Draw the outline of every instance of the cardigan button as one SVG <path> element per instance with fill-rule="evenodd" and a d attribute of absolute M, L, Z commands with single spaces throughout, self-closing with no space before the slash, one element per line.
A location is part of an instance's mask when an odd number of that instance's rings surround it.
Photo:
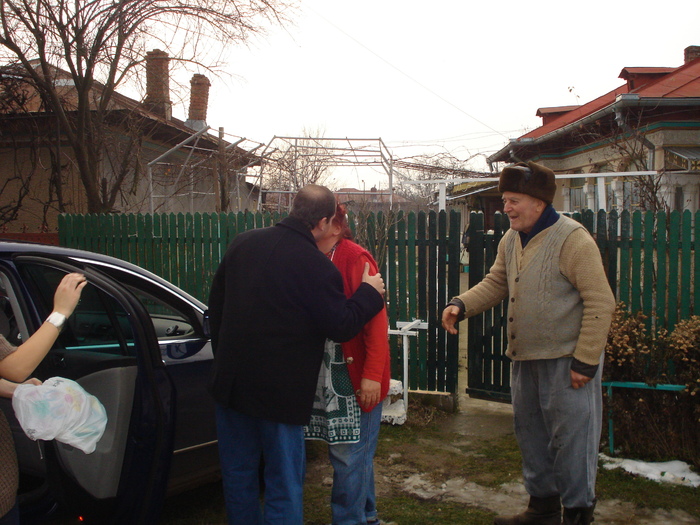
<path fill-rule="evenodd" d="M 353 357 L 349 357 L 346 359 L 346 363 L 348 364 L 352 364 L 354 362 L 354 358 Z"/>
<path fill-rule="evenodd" d="M 519 280 L 519 277 L 516 277 L 515 280 L 516 283 L 519 282 L 520 278 Z"/>
<path fill-rule="evenodd" d="M 517 355 L 517 352 L 516 351 L 512 351 L 512 355 L 515 356 Z"/>
<path fill-rule="evenodd" d="M 511 303 L 514 303 L 515 302 L 515 298 L 513 297 L 511 297 Z"/>
<path fill-rule="evenodd" d="M 511 338 L 512 340 L 516 339 L 516 335 L 515 334 L 511 334 Z"/>
<path fill-rule="evenodd" d="M 511 317 L 508 319 L 511 323 L 515 320 L 513 319 L 515 318 Z"/>

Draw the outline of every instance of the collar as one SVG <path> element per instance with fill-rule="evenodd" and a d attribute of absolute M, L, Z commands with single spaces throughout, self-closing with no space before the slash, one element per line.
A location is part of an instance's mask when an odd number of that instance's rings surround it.
<path fill-rule="evenodd" d="M 553 225 L 559 220 L 560 216 L 556 211 L 551 204 L 548 204 L 538 220 L 533 227 L 529 234 L 525 234 L 524 232 L 519 232 L 522 247 L 525 248 L 528 242 L 539 233 Z"/>
<path fill-rule="evenodd" d="M 313 235 L 304 222 L 298 219 L 293 217 L 287 216 L 279 221 L 275 226 L 285 227 L 295 231 L 303 236 L 309 240 L 316 246 L 316 241 Z"/>

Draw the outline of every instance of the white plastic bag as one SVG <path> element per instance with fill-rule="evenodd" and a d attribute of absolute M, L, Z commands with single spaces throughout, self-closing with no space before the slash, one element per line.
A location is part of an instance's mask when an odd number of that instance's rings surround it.
<path fill-rule="evenodd" d="M 78 383 L 65 378 L 53 377 L 38 385 L 24 384 L 17 387 L 13 396 L 12 403 L 16 416 L 26 435 L 33 440 L 56 440 L 73 446 L 88 454 L 93 452 L 105 429 L 107 421 L 106 410 L 96 397 L 86 392 Z"/>

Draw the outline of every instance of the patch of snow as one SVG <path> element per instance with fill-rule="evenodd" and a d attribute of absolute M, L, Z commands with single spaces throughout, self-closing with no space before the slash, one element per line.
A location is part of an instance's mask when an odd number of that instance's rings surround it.
<path fill-rule="evenodd" d="M 394 379 L 390 379 L 389 389 L 387 396 L 403 395 L 403 388 L 402 381 Z"/>
<path fill-rule="evenodd" d="M 407 416 L 407 412 L 402 398 L 392 403 L 386 403 L 391 398 L 387 397 L 382 408 L 382 417 L 380 421 L 394 425 L 401 425 L 405 423 Z"/>
<path fill-rule="evenodd" d="M 635 460 L 616 458 L 612 458 L 603 454 L 598 455 L 603 462 L 603 467 L 609 470 L 616 468 L 621 468 L 629 473 L 645 477 L 655 481 L 694 487 L 700 487 L 700 475 L 693 473 L 688 464 L 681 461 L 655 462 L 646 462 Z"/>
<path fill-rule="evenodd" d="M 407 416 L 407 409 L 402 397 L 403 391 L 402 381 L 391 379 L 387 397 L 383 401 L 381 422 L 388 423 L 394 425 L 401 425 L 405 423 Z"/>

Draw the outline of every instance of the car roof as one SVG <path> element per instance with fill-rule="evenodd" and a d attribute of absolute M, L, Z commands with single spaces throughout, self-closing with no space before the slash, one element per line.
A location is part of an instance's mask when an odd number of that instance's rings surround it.
<path fill-rule="evenodd" d="M 94 252 L 52 245 L 11 240 L 11 241 L 0 239 L 0 255 L 41 255 L 70 258 L 80 262 L 93 263 L 100 265 L 115 266 L 148 279 L 176 293 L 203 311 L 207 309 L 203 302 L 166 280 L 147 270 L 127 261 L 114 257 Z"/>

